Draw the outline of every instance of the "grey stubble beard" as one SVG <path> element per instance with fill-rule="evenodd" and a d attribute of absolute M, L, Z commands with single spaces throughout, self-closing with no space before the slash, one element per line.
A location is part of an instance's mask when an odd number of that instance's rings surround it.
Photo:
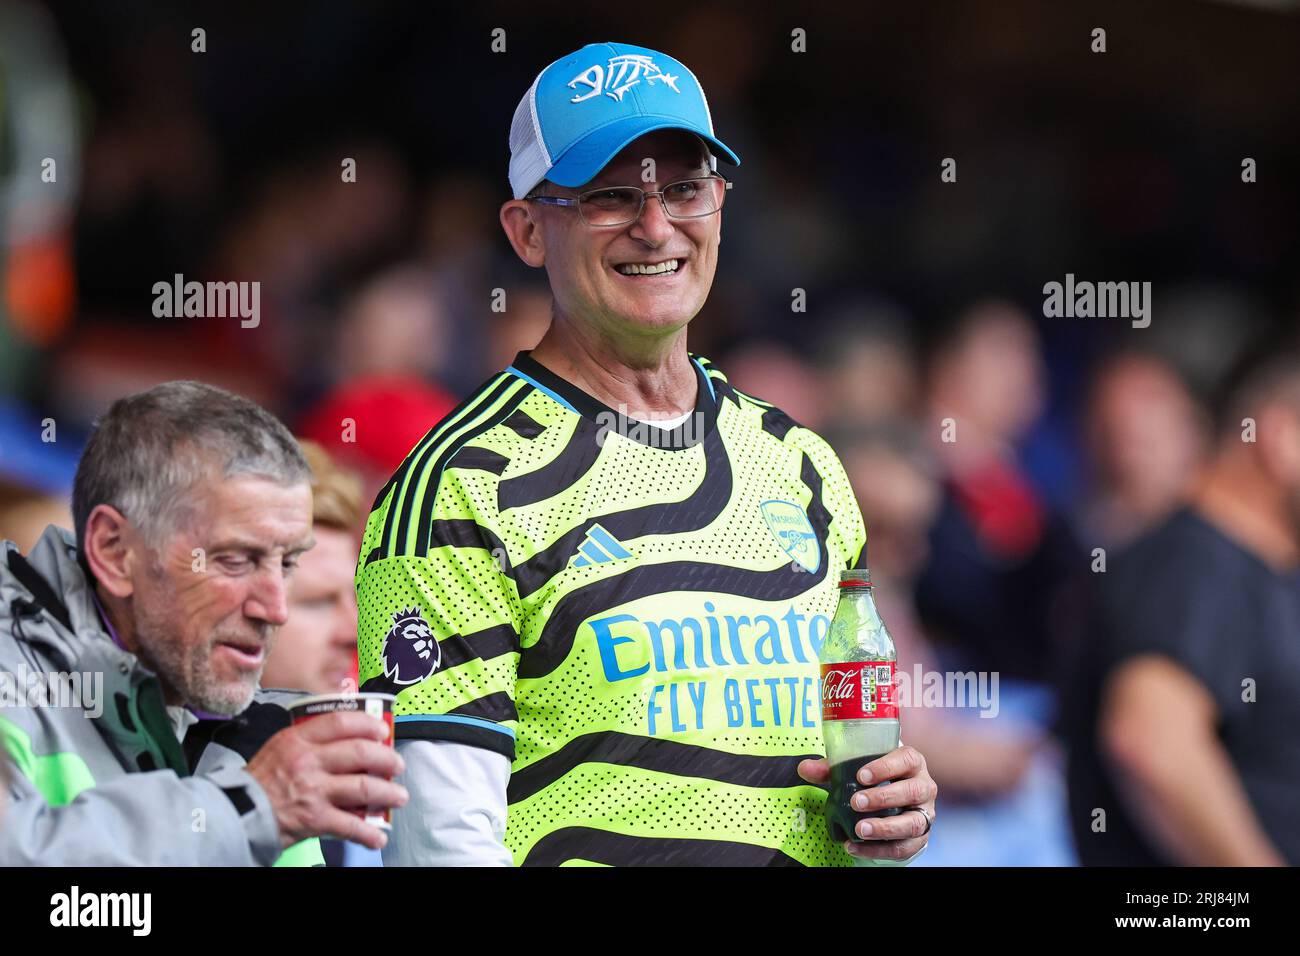
<path fill-rule="evenodd" d="M 255 695 L 272 643 L 270 634 L 261 635 L 266 648 L 263 655 L 263 667 L 258 669 L 255 678 L 247 682 L 245 689 L 235 692 L 226 684 L 217 680 L 212 672 L 211 659 L 221 635 L 215 633 L 208 638 L 203 647 L 187 650 L 184 646 L 166 636 L 167 629 L 137 607 L 136 632 L 142 661 L 157 674 L 165 687 L 174 690 L 185 706 L 223 716 L 233 716 L 247 708 Z"/>

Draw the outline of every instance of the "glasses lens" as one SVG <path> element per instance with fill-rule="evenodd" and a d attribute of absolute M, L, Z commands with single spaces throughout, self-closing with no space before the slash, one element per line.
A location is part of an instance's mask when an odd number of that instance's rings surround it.
<path fill-rule="evenodd" d="M 725 191 L 725 183 L 719 178 L 702 178 L 674 183 L 665 188 L 664 194 L 669 214 L 677 218 L 693 218 L 710 215 L 720 209 Z"/>
<path fill-rule="evenodd" d="M 593 225 L 608 225 L 626 222 L 636 217 L 641 199 L 641 191 L 633 187 L 612 187 L 587 193 L 581 197 L 579 209 L 585 221 Z"/>

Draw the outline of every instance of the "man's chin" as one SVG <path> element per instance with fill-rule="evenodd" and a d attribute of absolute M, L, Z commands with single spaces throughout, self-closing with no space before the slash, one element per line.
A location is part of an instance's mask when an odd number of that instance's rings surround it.
<path fill-rule="evenodd" d="M 220 716 L 231 717 L 243 712 L 251 704 L 259 686 L 257 679 L 249 680 L 245 678 L 237 681 L 232 681 L 200 688 L 188 696 L 187 705 L 192 709 Z"/>
<path fill-rule="evenodd" d="M 658 337 L 663 334 L 679 330 L 688 325 L 692 315 L 683 314 L 679 302 L 663 303 L 651 302 L 622 302 L 616 314 L 620 316 L 620 326 L 626 331 L 634 331 L 642 335 Z M 662 311 L 656 307 L 663 305 Z"/>

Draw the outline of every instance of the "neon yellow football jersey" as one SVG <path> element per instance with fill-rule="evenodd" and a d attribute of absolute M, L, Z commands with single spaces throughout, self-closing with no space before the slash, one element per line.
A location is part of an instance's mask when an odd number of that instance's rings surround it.
<path fill-rule="evenodd" d="M 823 789 L 803 783 L 794 769 L 801 759 L 822 754 L 817 654 L 834 612 L 839 571 L 865 565 L 865 529 L 844 469 L 826 442 L 770 404 L 737 391 L 710 361 L 691 354 L 699 385 L 695 414 L 670 431 L 627 419 L 521 352 L 510 367 L 491 378 L 425 436 L 379 494 L 369 518 L 358 565 L 359 651 L 363 689 L 396 693 L 397 738 L 457 741 L 498 751 L 512 760 L 505 842 L 519 864 L 849 865 L 852 859 L 827 835 Z"/>

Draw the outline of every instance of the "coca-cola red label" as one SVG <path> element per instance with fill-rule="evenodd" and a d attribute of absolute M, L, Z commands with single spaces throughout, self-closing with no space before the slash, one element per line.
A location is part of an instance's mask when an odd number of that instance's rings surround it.
<path fill-rule="evenodd" d="M 822 709 L 823 720 L 868 719 L 898 719 L 895 677 L 895 661 L 864 661 L 821 665 Z"/>

